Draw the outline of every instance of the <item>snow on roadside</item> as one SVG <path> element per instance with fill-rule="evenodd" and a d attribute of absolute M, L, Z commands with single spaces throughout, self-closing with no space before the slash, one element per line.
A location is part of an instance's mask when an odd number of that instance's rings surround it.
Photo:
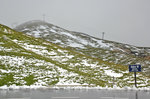
<path fill-rule="evenodd" d="M 57 89 L 55 90 L 62 89 L 81 89 L 79 90 L 84 89 L 94 89 L 109 90 L 120 90 L 131 91 L 135 90 L 136 91 L 150 91 L 150 87 L 137 88 L 133 87 L 132 88 L 128 87 L 124 87 L 122 88 L 115 86 L 113 88 L 107 87 L 98 87 L 100 86 L 96 87 L 88 87 L 88 84 L 87 86 L 83 84 L 84 85 L 68 85 L 64 86 L 66 85 L 62 85 L 48 86 L 50 87 L 46 86 L 41 86 L 37 85 L 39 86 L 35 85 L 28 86 L 26 85 L 22 86 L 18 86 L 14 85 L 9 86 L 3 85 L 5 86 L 0 86 L 0 89 L 6 90 L 17 89 L 15 90 L 24 89 Z"/>

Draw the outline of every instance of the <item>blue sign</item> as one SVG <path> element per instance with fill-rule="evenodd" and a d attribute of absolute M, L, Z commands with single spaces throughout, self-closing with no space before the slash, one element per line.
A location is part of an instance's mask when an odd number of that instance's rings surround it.
<path fill-rule="evenodd" d="M 141 65 L 129 65 L 129 72 L 141 72 Z"/>

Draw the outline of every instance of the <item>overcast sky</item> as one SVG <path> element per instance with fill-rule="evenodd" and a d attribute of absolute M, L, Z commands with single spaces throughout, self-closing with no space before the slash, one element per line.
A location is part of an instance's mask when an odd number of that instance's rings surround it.
<path fill-rule="evenodd" d="M 120 42 L 138 46 L 150 47 L 150 0 L 0 0 L 0 23 L 12 27 L 27 21 L 34 20 L 43 20 L 43 15 L 45 14 L 45 21 L 69 30 L 74 31 L 83 32 L 93 36 L 101 38 L 102 36 L 102 32 L 105 32 L 105 39 Z"/>

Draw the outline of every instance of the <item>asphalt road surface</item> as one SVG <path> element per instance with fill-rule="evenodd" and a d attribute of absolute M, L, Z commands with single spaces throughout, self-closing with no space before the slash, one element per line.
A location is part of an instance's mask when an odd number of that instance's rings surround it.
<path fill-rule="evenodd" d="M 20 89 L 16 90 L 0 90 L 0 99 L 150 99 L 150 91 L 137 91 L 131 90 L 133 91 L 117 90 L 107 90 L 91 89 L 56 89 L 58 90 L 54 89 Z"/>

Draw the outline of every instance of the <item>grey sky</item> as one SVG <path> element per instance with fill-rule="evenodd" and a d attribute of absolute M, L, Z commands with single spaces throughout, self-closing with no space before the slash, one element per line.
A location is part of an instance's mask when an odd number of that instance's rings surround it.
<path fill-rule="evenodd" d="M 66 29 L 73 31 L 77 31 L 86 33 L 93 36 L 101 38 L 102 34 L 102 32 L 105 32 L 105 39 L 125 43 L 138 46 L 143 46 L 150 47 L 150 38 L 149 40 L 150 34 L 150 0 L 0 0 L 0 23 L 4 24 L 11 27 L 12 26 L 31 20 L 42 20 L 44 14 L 46 15 L 45 18 L 46 21 L 55 25 L 57 25 Z"/>

